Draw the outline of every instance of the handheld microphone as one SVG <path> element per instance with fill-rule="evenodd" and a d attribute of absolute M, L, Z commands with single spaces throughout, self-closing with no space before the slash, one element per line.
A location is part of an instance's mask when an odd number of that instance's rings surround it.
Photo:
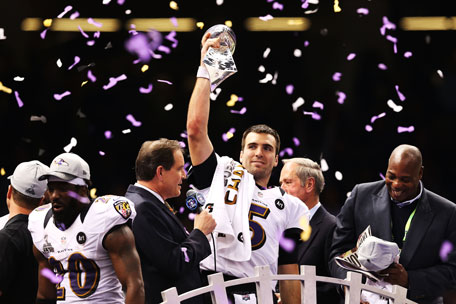
<path fill-rule="evenodd" d="M 192 211 L 196 211 L 197 215 L 203 211 L 203 207 L 205 203 L 205 199 L 203 195 L 193 189 L 189 189 L 186 194 L 186 205 L 188 209 Z"/>

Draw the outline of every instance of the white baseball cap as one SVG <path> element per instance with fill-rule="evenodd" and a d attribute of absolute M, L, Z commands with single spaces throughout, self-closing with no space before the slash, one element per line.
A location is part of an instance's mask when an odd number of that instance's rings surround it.
<path fill-rule="evenodd" d="M 44 194 L 47 188 L 47 182 L 39 179 L 40 176 L 50 171 L 49 167 L 40 162 L 36 160 L 32 160 L 34 161 L 24 162 L 19 164 L 15 169 L 13 175 L 9 176 L 12 187 L 22 194 L 29 197 L 37 198 L 41 198 Z"/>
<path fill-rule="evenodd" d="M 399 255 L 400 251 L 397 244 L 393 242 L 386 241 L 373 236 L 368 236 L 364 241 L 357 250 L 358 259 L 361 264 L 368 270 L 377 272 L 383 270 L 387 268 L 394 262 L 396 257 Z"/>
<path fill-rule="evenodd" d="M 71 181 L 78 178 L 82 179 L 87 182 L 90 181 L 90 169 L 88 163 L 76 154 L 72 153 L 63 153 L 55 157 L 50 166 L 50 171 L 40 176 L 38 180 L 43 180 L 48 179 L 51 177 L 56 177 L 61 180 L 66 181 Z"/>

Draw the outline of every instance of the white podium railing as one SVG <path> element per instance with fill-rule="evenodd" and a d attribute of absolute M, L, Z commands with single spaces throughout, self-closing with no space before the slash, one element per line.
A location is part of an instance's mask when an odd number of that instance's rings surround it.
<path fill-rule="evenodd" d="M 348 287 L 348 291 L 345 295 L 345 304 L 360 304 L 361 290 L 366 290 L 393 300 L 393 304 L 417 304 L 406 298 L 407 293 L 407 289 L 394 284 L 392 292 L 376 288 L 362 283 L 362 275 L 354 272 L 348 272 L 345 280 L 330 277 L 316 276 L 315 266 L 302 265 L 300 275 L 272 275 L 268 266 L 259 266 L 255 267 L 255 275 L 251 277 L 237 279 L 224 282 L 223 273 L 216 273 L 208 276 L 209 285 L 178 295 L 176 287 L 170 288 L 162 292 L 163 304 L 178 304 L 185 300 L 210 292 L 213 304 L 228 304 L 228 299 L 226 291 L 227 287 L 249 283 L 255 283 L 257 292 L 257 302 L 263 304 L 273 304 L 273 295 L 271 291 L 271 281 L 288 280 L 297 280 L 301 281 L 301 295 L 302 303 L 307 304 L 316 304 L 317 299 L 316 286 L 316 282 L 324 282 Z"/>

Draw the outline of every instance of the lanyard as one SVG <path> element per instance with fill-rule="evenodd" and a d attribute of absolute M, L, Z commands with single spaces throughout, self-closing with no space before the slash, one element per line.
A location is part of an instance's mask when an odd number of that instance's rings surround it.
<path fill-rule="evenodd" d="M 411 223 L 412 220 L 415 214 L 417 207 L 415 207 L 415 208 L 411 214 L 410 215 L 406 223 L 405 227 L 404 236 L 402 241 L 405 242 L 407 234 L 409 230 Z"/>

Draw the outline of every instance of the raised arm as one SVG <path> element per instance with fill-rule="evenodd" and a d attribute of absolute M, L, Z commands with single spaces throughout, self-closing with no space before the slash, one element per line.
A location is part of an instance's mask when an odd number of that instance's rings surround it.
<path fill-rule="evenodd" d="M 208 124 L 210 108 L 210 83 L 209 79 L 198 77 L 196 81 L 192 95 L 189 103 L 187 119 L 187 128 L 189 149 L 192 163 L 195 166 L 204 162 L 214 150 L 208 134 Z M 202 61 L 209 47 L 220 47 L 219 39 L 210 39 L 210 33 L 207 33 L 202 39 L 202 46 L 201 53 L 200 68 L 205 68 Z"/>
<path fill-rule="evenodd" d="M 126 225 L 122 225 L 108 234 L 104 241 L 104 246 L 108 251 L 114 268 L 118 278 L 126 292 L 126 304 L 144 304 L 145 300 L 144 286 L 140 264 L 140 259 L 136 250 L 134 236 L 132 230 Z"/>

